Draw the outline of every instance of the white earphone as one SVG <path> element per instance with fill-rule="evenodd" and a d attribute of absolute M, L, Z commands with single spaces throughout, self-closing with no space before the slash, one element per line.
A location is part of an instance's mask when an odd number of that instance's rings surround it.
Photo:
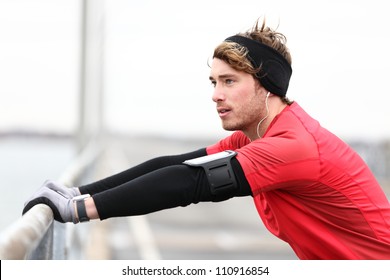
<path fill-rule="evenodd" d="M 270 93 L 269 91 L 266 96 L 265 105 L 266 105 L 267 115 L 258 122 L 260 123 L 258 123 L 256 132 L 258 137 L 261 138 L 260 134 L 259 133 L 259 129 L 261 124 L 269 115 L 269 111 L 268 100 Z"/>

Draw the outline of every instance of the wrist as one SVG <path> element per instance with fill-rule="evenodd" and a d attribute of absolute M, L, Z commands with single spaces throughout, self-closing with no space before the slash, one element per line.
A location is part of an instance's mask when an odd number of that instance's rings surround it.
<path fill-rule="evenodd" d="M 90 198 L 90 195 L 88 194 L 84 194 L 86 195 L 82 195 L 76 196 L 72 198 L 75 215 L 76 219 L 75 219 L 74 223 L 82 222 L 86 222 L 90 220 L 86 210 L 86 206 L 85 203 L 86 199 Z"/>
<path fill-rule="evenodd" d="M 92 219 L 99 219 L 99 217 L 95 204 L 94 199 L 91 197 L 85 200 L 86 211 L 89 218 Z"/>

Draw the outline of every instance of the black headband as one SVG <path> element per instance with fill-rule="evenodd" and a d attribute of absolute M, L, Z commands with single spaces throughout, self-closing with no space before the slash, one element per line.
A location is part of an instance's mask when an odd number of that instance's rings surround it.
<path fill-rule="evenodd" d="M 247 48 L 248 52 L 247 56 L 255 69 L 262 67 L 258 77 L 263 87 L 272 93 L 282 97 L 286 96 L 290 78 L 292 74 L 292 70 L 291 66 L 283 56 L 276 50 L 264 44 L 246 37 L 236 35 L 227 38 L 225 41 L 233 42 Z"/>

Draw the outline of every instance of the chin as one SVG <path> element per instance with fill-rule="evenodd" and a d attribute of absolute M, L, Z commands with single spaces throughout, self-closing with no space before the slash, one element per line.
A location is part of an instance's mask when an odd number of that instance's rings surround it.
<path fill-rule="evenodd" d="M 237 126 L 226 124 L 222 124 L 223 129 L 227 131 L 235 131 L 240 129 L 238 128 L 237 127 Z"/>

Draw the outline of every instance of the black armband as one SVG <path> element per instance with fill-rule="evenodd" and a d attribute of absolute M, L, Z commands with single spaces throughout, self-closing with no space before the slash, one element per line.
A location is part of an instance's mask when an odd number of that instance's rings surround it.
<path fill-rule="evenodd" d="M 229 150 L 222 152 L 197 158 L 185 161 L 182 163 L 191 166 L 202 167 L 205 171 L 210 187 L 211 193 L 214 195 L 223 195 L 227 193 L 231 192 L 237 189 L 238 187 L 237 181 L 231 164 L 231 159 L 237 155 L 237 153 L 233 151 Z"/>

